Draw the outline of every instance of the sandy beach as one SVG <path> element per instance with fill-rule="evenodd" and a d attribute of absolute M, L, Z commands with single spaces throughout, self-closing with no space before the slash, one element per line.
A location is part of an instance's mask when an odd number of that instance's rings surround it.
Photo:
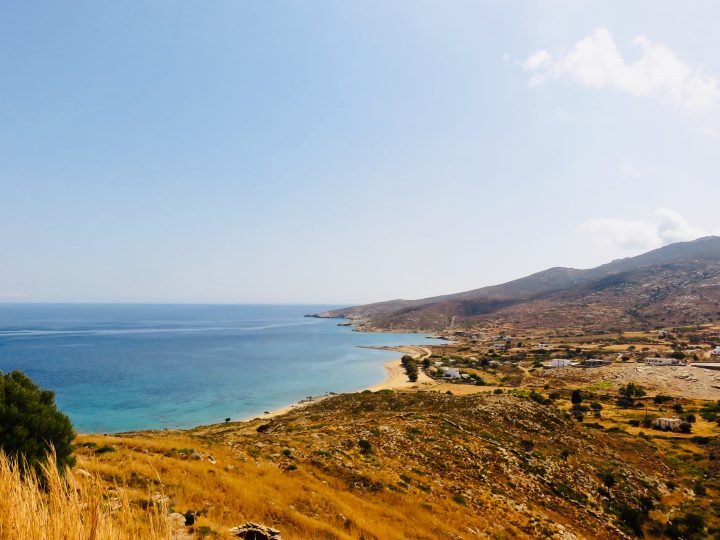
<path fill-rule="evenodd" d="M 410 388 L 416 388 L 422 385 L 435 384 L 433 380 L 424 373 L 421 369 L 418 374 L 418 380 L 415 382 L 410 382 L 400 359 L 394 359 L 385 363 L 384 366 L 387 375 L 385 380 L 375 385 L 371 386 L 365 389 L 375 392 L 381 390 L 392 390 Z"/>
<path fill-rule="evenodd" d="M 419 370 L 418 379 L 415 383 L 408 380 L 401 358 L 397 358 L 384 363 L 384 367 L 386 372 L 386 378 L 382 381 L 374 385 L 358 390 L 360 391 L 369 390 L 374 392 L 382 390 L 398 390 L 414 388 L 418 388 L 424 385 L 433 385 L 438 384 L 425 374 L 423 370 Z M 333 394 L 329 394 L 315 397 L 281 407 L 262 415 L 256 415 L 242 419 L 241 421 L 248 421 L 258 419 L 269 419 L 307 406 L 327 398 Z M 407 354 L 412 354 L 421 360 L 430 353 L 429 349 L 422 347 L 408 347 L 407 350 L 402 350 Z"/>

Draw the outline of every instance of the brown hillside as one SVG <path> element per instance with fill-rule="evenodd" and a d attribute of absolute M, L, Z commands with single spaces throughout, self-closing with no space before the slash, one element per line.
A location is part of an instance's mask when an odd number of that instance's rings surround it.
<path fill-rule="evenodd" d="M 551 405 L 542 405 L 523 397 L 504 395 L 451 396 L 429 392 L 400 393 L 386 391 L 335 396 L 268 421 L 210 426 L 184 432 L 171 431 L 108 437 L 85 437 L 83 441 L 112 445 L 114 451 L 99 454 L 90 446 L 81 452 L 79 465 L 111 483 L 130 486 L 129 500 L 141 501 L 162 495 L 173 510 L 200 512 L 193 530 L 226 537 L 228 528 L 250 520 L 280 528 L 284 538 L 370 539 L 508 537 L 533 538 L 618 538 L 630 535 L 625 516 L 642 511 L 643 505 L 657 503 L 670 492 L 666 483 L 673 474 L 652 443 L 624 433 L 606 433 L 570 419 L 568 414 Z M 615 483 L 608 489 L 607 475 L 611 475 Z"/>
<path fill-rule="evenodd" d="M 700 324 L 717 319 L 720 312 L 720 237 L 707 237 L 696 241 L 674 244 L 636 257 L 620 260 L 589 270 L 555 268 L 504 284 L 451 295 L 412 301 L 400 300 L 341 309 L 318 314 L 319 317 L 348 317 L 362 329 L 423 330 L 434 331 L 475 327 L 503 326 L 517 329 L 550 328 L 580 332 L 649 328 L 670 325 Z"/>

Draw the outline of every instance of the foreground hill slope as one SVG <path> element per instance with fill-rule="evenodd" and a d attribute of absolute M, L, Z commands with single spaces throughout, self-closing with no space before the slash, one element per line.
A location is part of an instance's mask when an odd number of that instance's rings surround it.
<path fill-rule="evenodd" d="M 493 327 L 521 329 L 552 328 L 573 331 L 617 330 L 703 323 L 717 318 L 720 313 L 720 237 L 713 236 L 667 246 L 635 257 L 618 260 L 592 269 L 553 268 L 507 283 L 460 293 L 417 300 L 396 300 L 323 312 L 315 316 L 350 318 L 361 329 L 421 330 L 438 331 L 453 329 Z"/>
<path fill-rule="evenodd" d="M 607 433 L 571 419 L 570 415 L 551 405 L 543 405 L 525 397 L 505 395 L 454 396 L 429 392 L 402 393 L 387 391 L 334 396 L 270 420 L 208 426 L 190 430 L 84 437 L 78 465 L 111 484 L 129 486 L 132 504 L 162 500 L 174 511 L 195 514 L 195 523 L 183 531 L 227 538 L 229 528 L 249 520 L 280 528 L 284 538 L 374 539 L 508 537 L 529 538 L 620 538 L 632 535 L 632 528 L 641 526 L 638 518 L 676 492 L 666 483 L 676 475 L 651 442 L 625 433 Z"/>

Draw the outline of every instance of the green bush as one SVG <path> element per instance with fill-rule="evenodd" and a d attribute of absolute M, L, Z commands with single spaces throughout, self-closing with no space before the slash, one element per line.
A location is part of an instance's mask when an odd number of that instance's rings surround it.
<path fill-rule="evenodd" d="M 75 460 L 72 454 L 72 444 L 75 434 L 69 418 L 56 409 L 54 393 L 48 390 L 42 390 L 29 378 L 18 370 L 8 374 L 0 374 L 0 449 L 11 458 L 17 459 L 23 469 L 31 468 L 40 474 L 49 452 L 55 451 L 58 469 L 62 471 L 67 466 L 72 466 Z"/>

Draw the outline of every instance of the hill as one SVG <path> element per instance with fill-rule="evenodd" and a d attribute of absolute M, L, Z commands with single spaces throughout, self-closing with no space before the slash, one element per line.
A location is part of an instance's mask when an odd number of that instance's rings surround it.
<path fill-rule="evenodd" d="M 185 432 L 173 431 L 82 437 L 79 465 L 111 485 L 127 485 L 127 497 L 139 508 L 161 499 L 172 511 L 195 514 L 195 524 L 185 532 L 225 538 L 230 527 L 246 521 L 260 522 L 281 530 L 284 538 L 385 539 L 475 538 L 624 538 L 639 532 L 653 507 L 680 514 L 687 497 L 676 485 L 679 475 L 673 464 L 658 453 L 658 443 L 623 432 L 606 432 L 594 425 L 579 423 L 563 410 L 519 395 L 487 395 L 453 396 L 432 392 L 384 392 L 338 395 L 270 420 L 207 426 Z"/>
<path fill-rule="evenodd" d="M 569 332 L 610 331 L 705 323 L 720 318 L 720 238 L 715 236 L 666 246 L 638 256 L 617 260 L 593 269 L 553 268 L 510 282 L 459 293 L 417 300 L 396 300 L 323 312 L 314 316 L 350 318 L 360 330 L 383 330 L 437 331 L 473 329 L 554 329 Z"/>

